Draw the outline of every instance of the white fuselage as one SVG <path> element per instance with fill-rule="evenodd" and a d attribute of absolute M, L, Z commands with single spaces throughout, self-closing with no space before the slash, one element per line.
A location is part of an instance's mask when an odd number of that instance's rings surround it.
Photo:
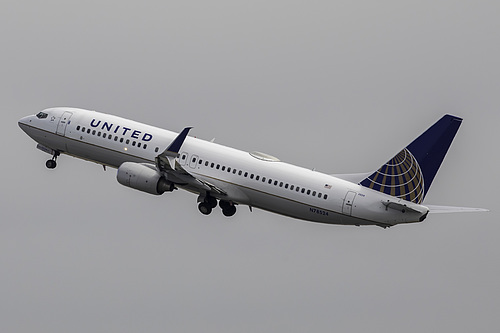
<path fill-rule="evenodd" d="M 309 221 L 335 224 L 391 226 L 400 223 L 420 222 L 429 213 L 426 207 L 402 200 L 329 175 L 307 169 L 203 140 L 191 137 L 187 137 L 179 152 L 178 163 L 193 176 L 212 184 L 225 191 L 229 199 L 236 204 L 247 205 L 284 215 Z M 54 108 L 45 110 L 48 115 L 46 119 L 39 119 L 35 116 L 29 116 L 18 121 L 21 128 L 38 143 L 55 151 L 116 168 L 125 162 L 147 163 L 155 165 L 155 158 L 176 138 L 177 133 L 107 114 L 74 108 Z M 393 209 L 383 203 L 395 200 L 411 209 Z M 186 190 L 196 192 L 196 188 L 186 187 Z"/>

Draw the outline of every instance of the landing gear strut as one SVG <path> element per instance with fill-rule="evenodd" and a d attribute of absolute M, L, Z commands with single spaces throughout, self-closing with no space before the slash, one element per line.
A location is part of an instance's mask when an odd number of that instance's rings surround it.
<path fill-rule="evenodd" d="M 60 155 L 60 153 L 56 151 L 53 156 L 52 159 L 46 161 L 46 167 L 50 169 L 54 169 L 57 165 L 56 161 L 58 156 Z"/>

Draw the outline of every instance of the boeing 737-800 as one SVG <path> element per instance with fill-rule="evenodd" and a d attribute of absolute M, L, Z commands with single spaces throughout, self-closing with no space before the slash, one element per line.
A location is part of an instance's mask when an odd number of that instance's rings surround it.
<path fill-rule="evenodd" d="M 54 169 L 59 154 L 66 154 L 118 169 L 116 178 L 120 184 L 154 195 L 159 195 L 180 188 L 197 194 L 199 212 L 208 215 L 218 204 L 225 216 L 235 215 L 237 205 L 247 205 L 294 218 L 321 223 L 349 225 L 373 225 L 388 227 L 403 223 L 422 222 L 432 212 L 484 211 L 483 209 L 421 205 L 463 119 L 446 114 L 426 131 L 377 170 L 366 174 L 342 175 L 330 175 L 285 163 L 274 157 L 260 152 L 246 152 L 188 136 L 191 127 L 184 128 L 179 134 L 112 115 L 76 108 L 58 107 L 44 110 L 34 115 L 19 119 L 20 128 L 38 143 L 37 147 L 53 157 L 46 162 L 47 168 Z"/>

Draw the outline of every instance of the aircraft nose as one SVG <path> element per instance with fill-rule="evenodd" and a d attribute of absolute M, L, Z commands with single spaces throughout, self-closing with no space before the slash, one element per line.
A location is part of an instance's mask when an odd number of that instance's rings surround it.
<path fill-rule="evenodd" d="M 26 126 L 28 126 L 32 121 L 32 116 L 27 116 L 18 120 L 18 126 L 22 129 L 24 130 Z"/>

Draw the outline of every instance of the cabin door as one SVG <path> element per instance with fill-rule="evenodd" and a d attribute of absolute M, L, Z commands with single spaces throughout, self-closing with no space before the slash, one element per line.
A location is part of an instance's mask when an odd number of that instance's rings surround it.
<path fill-rule="evenodd" d="M 65 135 L 67 125 L 70 123 L 70 119 L 73 113 L 65 111 L 60 118 L 57 128 L 56 134 L 63 136 Z"/>
<path fill-rule="evenodd" d="M 345 197 L 342 210 L 343 214 L 351 216 L 352 212 L 353 202 L 355 198 L 356 194 L 356 192 L 350 191 L 348 191 Z"/>

